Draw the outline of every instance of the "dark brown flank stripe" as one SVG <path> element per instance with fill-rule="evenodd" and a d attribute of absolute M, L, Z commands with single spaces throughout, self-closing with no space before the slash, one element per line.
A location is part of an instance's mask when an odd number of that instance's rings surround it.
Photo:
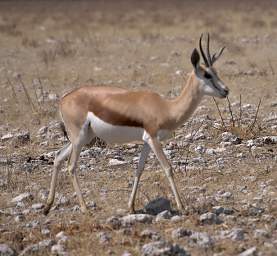
<path fill-rule="evenodd" d="M 143 128 L 143 123 L 134 119 L 132 119 L 116 112 L 101 104 L 102 103 L 96 100 L 98 99 L 92 99 L 90 102 L 88 111 L 94 113 L 97 117 L 106 122 L 113 125 L 124 126 L 135 127 L 139 127 Z"/>

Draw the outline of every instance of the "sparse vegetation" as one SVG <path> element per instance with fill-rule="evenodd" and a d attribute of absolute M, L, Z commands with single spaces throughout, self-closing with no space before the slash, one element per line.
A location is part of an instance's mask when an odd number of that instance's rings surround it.
<path fill-rule="evenodd" d="M 276 255 L 277 245 L 277 186 L 277 157 L 277 93 L 276 80 L 277 50 L 277 2 L 272 0 L 266 1 L 162 1 L 121 1 L 0 1 L 0 194 L 0 244 L 7 244 L 19 254 L 29 246 L 48 239 L 56 244 L 61 243 L 70 255 L 122 255 L 126 250 L 132 255 L 141 255 L 142 247 L 156 239 L 163 239 L 171 243 L 176 243 L 193 255 L 236 255 L 253 247 L 253 255 Z M 72 88 L 83 84 L 112 85 L 134 89 L 151 89 L 169 97 L 177 95 L 184 83 L 184 76 L 191 71 L 190 54 L 197 45 L 199 34 L 210 32 L 213 42 L 212 49 L 225 44 L 227 49 L 217 64 L 218 72 L 231 91 L 227 101 L 205 99 L 194 115 L 174 136 L 165 146 L 167 155 L 172 163 L 178 187 L 187 209 L 173 220 L 155 221 L 156 215 L 151 223 L 137 223 L 129 227 L 116 226 L 106 220 L 113 216 L 117 218 L 127 215 L 125 211 L 133 180 L 133 174 L 141 147 L 131 144 L 120 146 L 105 145 L 100 140 L 92 147 L 88 146 L 81 155 L 78 173 L 86 201 L 90 203 L 91 216 L 80 214 L 65 163 L 59 177 L 55 207 L 47 217 L 42 215 L 40 203 L 45 203 L 55 151 L 67 142 L 60 129 L 57 108 L 59 97 Z M 165 197 L 174 202 L 168 183 L 156 160 L 151 156 L 141 180 L 136 208 L 141 209 L 157 197 Z M 32 255 L 50 255 L 51 244 L 41 250 L 35 251 Z M 17 203 L 11 202 L 16 196 L 29 192 L 27 199 Z M 69 240 L 62 238 L 55 238 L 60 231 L 64 231 Z M 110 165 L 110 159 L 115 159 L 123 165 Z"/>

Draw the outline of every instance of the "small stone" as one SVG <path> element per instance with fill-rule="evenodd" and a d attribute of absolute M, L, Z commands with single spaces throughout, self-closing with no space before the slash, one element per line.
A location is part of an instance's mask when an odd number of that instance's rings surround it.
<path fill-rule="evenodd" d="M 27 192 L 26 192 L 24 193 L 23 193 L 13 198 L 11 202 L 14 203 L 16 203 L 26 201 L 33 200 L 33 197 L 31 193 Z"/>
<path fill-rule="evenodd" d="M 16 254 L 16 252 L 6 244 L 0 244 L 0 255 L 3 256 L 15 256 Z"/>
<path fill-rule="evenodd" d="M 220 224 L 221 222 L 221 221 L 217 216 L 216 214 L 209 212 L 207 213 L 205 213 L 199 216 L 201 217 L 199 219 L 202 224 Z"/>
<path fill-rule="evenodd" d="M 152 242 L 144 245 L 141 250 L 141 255 L 144 256 L 160 256 L 164 255 L 179 256 L 186 256 L 190 255 L 182 248 L 178 246 L 180 245 L 171 244 L 167 242 L 163 241 L 158 241 L 156 242 Z"/>
<path fill-rule="evenodd" d="M 239 256 L 253 256 L 257 255 L 257 248 L 256 247 L 252 247 L 248 249 L 239 254 Z"/>
<path fill-rule="evenodd" d="M 203 232 L 192 232 L 191 236 L 190 237 L 190 241 L 194 242 L 195 243 L 199 246 L 201 247 L 208 248 L 212 246 L 213 246 L 214 242 L 212 238 L 207 234 L 209 233 Z"/>
<path fill-rule="evenodd" d="M 162 198 L 158 198 L 148 203 L 145 207 L 145 212 L 152 215 L 156 215 L 166 210 L 171 211 L 171 205 L 169 200 L 161 197 Z"/>
<path fill-rule="evenodd" d="M 161 239 L 161 236 L 157 233 L 159 232 L 150 229 L 146 229 L 144 230 L 140 233 L 140 237 L 145 238 L 151 239 L 152 240 L 157 241 Z"/>
<path fill-rule="evenodd" d="M 38 252 L 39 250 L 40 249 L 38 244 L 31 244 L 33 245 L 29 245 L 26 247 L 24 249 L 19 255 L 20 256 L 27 256 L 32 255 Z"/>
<path fill-rule="evenodd" d="M 216 214 L 217 215 L 218 215 L 224 212 L 224 207 L 220 206 L 215 206 L 212 208 L 212 212 Z"/>
<path fill-rule="evenodd" d="M 174 216 L 170 219 L 172 221 L 170 222 L 174 222 L 173 223 L 182 221 L 184 218 L 182 216 L 176 215 Z"/>
<path fill-rule="evenodd" d="M 15 136 L 13 134 L 9 133 L 7 134 L 6 134 L 1 137 L 1 141 L 4 142 L 9 140 L 13 138 Z"/>
<path fill-rule="evenodd" d="M 25 226 L 28 228 L 35 228 L 41 223 L 37 220 L 33 220 L 35 221 L 32 221 L 26 224 Z"/>
<path fill-rule="evenodd" d="M 16 134 L 14 134 L 15 139 L 16 143 L 25 144 L 30 142 L 30 133 L 27 131 L 22 131 L 24 132 L 20 132 Z"/>
<path fill-rule="evenodd" d="M 42 229 L 41 230 L 41 234 L 44 235 L 49 235 L 50 234 L 50 230 L 46 228 Z"/>
<path fill-rule="evenodd" d="M 65 234 L 64 231 L 59 232 L 57 235 L 56 233 L 56 238 L 58 241 L 58 243 L 67 243 L 65 242 L 69 239 L 68 238 Z"/>
<path fill-rule="evenodd" d="M 112 227 L 112 229 L 118 229 L 120 228 L 122 224 L 120 218 L 115 216 L 112 216 L 106 220 L 106 223 Z"/>
<path fill-rule="evenodd" d="M 181 227 L 181 228 L 176 229 L 172 231 L 172 238 L 174 239 L 178 239 L 184 237 L 188 237 L 192 235 L 192 231 L 189 230 Z"/>
<path fill-rule="evenodd" d="M 108 165 L 108 166 L 112 167 L 122 165 L 128 164 L 128 162 L 119 160 L 117 159 L 110 159 Z"/>
<path fill-rule="evenodd" d="M 56 243 L 55 242 L 55 241 L 51 239 L 45 239 L 47 240 L 43 240 L 38 243 L 38 245 L 40 249 L 45 248 L 49 248 Z"/>
<path fill-rule="evenodd" d="M 48 130 L 48 126 L 44 126 L 40 128 L 37 133 L 38 136 L 45 136 Z"/>
<path fill-rule="evenodd" d="M 121 256 L 132 256 L 132 254 L 127 251 L 126 252 L 125 250 Z"/>
<path fill-rule="evenodd" d="M 45 206 L 41 203 L 37 203 L 32 205 L 32 209 L 36 210 L 40 210 Z"/>
<path fill-rule="evenodd" d="M 15 221 L 19 223 L 20 222 L 21 222 L 25 220 L 25 216 L 22 214 L 20 214 L 15 217 Z"/>
<path fill-rule="evenodd" d="M 55 244 L 57 245 L 53 245 L 51 248 L 51 253 L 55 255 L 61 256 L 65 256 L 69 255 L 65 250 L 64 246 L 61 244 Z"/>
<path fill-rule="evenodd" d="M 69 205 L 70 201 L 69 199 L 62 195 L 60 195 L 57 201 L 58 201 L 57 204 L 61 206 Z"/>
<path fill-rule="evenodd" d="M 131 214 L 126 216 L 125 216 L 121 218 L 121 222 L 124 227 L 132 225 L 136 223 L 151 223 L 154 217 L 148 214 Z"/>
<path fill-rule="evenodd" d="M 230 230 L 230 232 L 229 230 L 225 236 L 227 238 L 229 238 L 234 241 L 240 241 L 244 240 L 244 230 L 240 228 L 234 228 Z"/>
<path fill-rule="evenodd" d="M 268 238 L 269 236 L 269 232 L 263 229 L 256 229 L 254 232 L 254 237 L 257 238 Z"/>
<path fill-rule="evenodd" d="M 156 217 L 155 221 L 157 222 L 170 219 L 172 216 L 171 212 L 167 210 L 164 211 L 159 213 Z"/>
<path fill-rule="evenodd" d="M 105 232 L 102 232 L 98 233 L 97 237 L 99 238 L 99 242 L 102 244 L 107 243 L 111 240 L 111 235 Z"/>

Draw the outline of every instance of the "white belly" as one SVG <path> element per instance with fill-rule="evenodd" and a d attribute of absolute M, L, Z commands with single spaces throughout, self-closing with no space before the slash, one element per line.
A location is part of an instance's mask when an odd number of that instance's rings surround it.
<path fill-rule="evenodd" d="M 135 127 L 123 126 L 113 125 L 106 122 L 100 119 L 91 112 L 88 113 L 88 118 L 90 122 L 90 125 L 95 135 L 103 140 L 108 143 L 125 143 L 133 141 L 142 141 L 144 130 L 143 128 Z"/>
<path fill-rule="evenodd" d="M 142 141 L 149 136 L 146 131 L 142 128 L 136 127 L 123 126 L 113 125 L 106 122 L 102 120 L 92 113 L 92 112 L 88 112 L 88 114 L 87 118 L 89 122 L 94 135 L 102 139 L 103 140 L 107 143 L 126 143 L 134 141 Z M 158 139 L 160 140 L 164 140 L 169 138 L 172 134 L 172 132 L 167 130 L 161 130 L 159 131 L 158 132 Z"/>

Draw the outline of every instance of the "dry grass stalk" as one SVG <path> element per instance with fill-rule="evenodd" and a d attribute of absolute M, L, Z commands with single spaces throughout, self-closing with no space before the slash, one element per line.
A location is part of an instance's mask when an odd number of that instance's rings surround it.
<path fill-rule="evenodd" d="M 257 121 L 258 114 L 262 100 L 261 98 L 260 98 L 255 114 L 253 122 L 247 127 L 247 130 L 251 132 L 252 134 L 253 132 L 253 130 Z"/>
<path fill-rule="evenodd" d="M 21 76 L 18 76 L 18 81 L 19 79 L 20 84 L 22 87 L 28 102 L 31 107 L 31 108 L 33 112 L 37 112 L 36 108 L 27 89 L 21 78 Z"/>
<path fill-rule="evenodd" d="M 228 106 L 229 112 L 231 116 L 231 119 L 233 127 L 235 127 L 235 122 L 232 110 L 230 101 L 227 95 Z"/>
<path fill-rule="evenodd" d="M 223 118 L 220 110 L 217 102 L 213 96 L 213 99 L 217 108 L 221 121 L 223 127 L 226 129 L 226 126 Z"/>
<path fill-rule="evenodd" d="M 13 97 L 17 105 L 18 103 L 18 101 L 15 89 L 13 85 L 8 76 L 6 76 L 7 82 L 7 83 L 10 87 L 12 91 Z"/>

